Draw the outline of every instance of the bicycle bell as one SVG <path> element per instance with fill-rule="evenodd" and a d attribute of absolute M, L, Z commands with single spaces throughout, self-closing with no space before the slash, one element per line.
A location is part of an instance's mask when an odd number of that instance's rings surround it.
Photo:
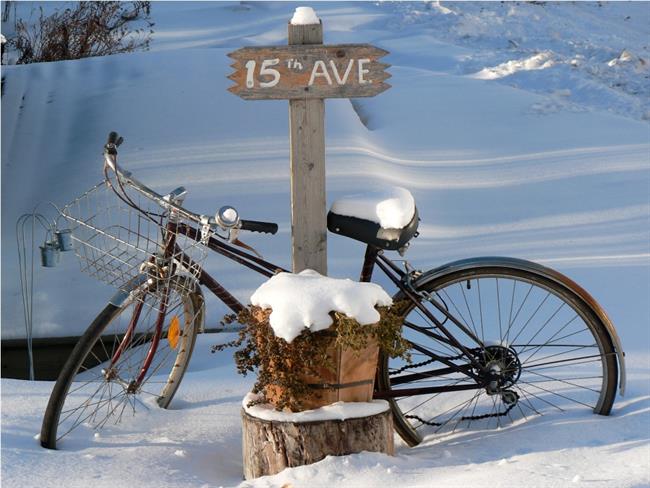
<path fill-rule="evenodd" d="M 218 211 L 215 217 L 219 225 L 224 228 L 231 228 L 237 225 L 239 221 L 238 211 L 233 206 L 222 206 Z"/>

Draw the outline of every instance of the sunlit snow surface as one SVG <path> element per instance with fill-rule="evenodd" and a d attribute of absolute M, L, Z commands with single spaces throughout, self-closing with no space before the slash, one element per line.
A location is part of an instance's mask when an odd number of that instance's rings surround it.
<path fill-rule="evenodd" d="M 423 270 L 456 259 L 480 255 L 506 255 L 535 260 L 564 272 L 591 292 L 612 318 L 628 354 L 628 389 L 608 419 L 584 411 L 548 415 L 496 430 L 430 435 L 415 450 L 398 443 L 396 458 L 367 453 L 325 460 L 243 486 L 432 486 L 646 486 L 650 483 L 649 446 L 650 374 L 649 177 L 648 76 L 649 9 L 644 3 L 451 4 L 383 3 L 316 3 L 328 43 L 368 42 L 390 51 L 391 90 L 371 99 L 326 101 L 328 199 L 395 184 L 411 190 L 423 222 L 406 257 Z M 223 205 L 232 204 L 244 218 L 279 222 L 281 231 L 274 237 L 252 234 L 241 237 L 271 260 L 288 268 L 290 240 L 287 102 L 245 102 L 228 93 L 229 52 L 245 45 L 286 44 L 286 25 L 298 4 L 246 3 L 155 3 L 152 10 L 156 30 L 151 52 L 28 66 L 3 67 L 2 135 L 2 338 L 24 335 L 14 231 L 16 218 L 44 199 L 65 204 L 101 179 L 101 147 L 110 129 L 125 135 L 119 161 L 145 182 L 164 193 L 182 184 L 188 188 L 187 207 L 210 215 Z M 97 436 L 84 431 L 56 453 L 42 450 L 35 439 L 52 384 L 2 380 L 2 484 L 8 486 L 230 486 L 241 484 L 240 407 L 253 379 L 236 377 L 230 354 L 210 355 L 209 346 L 226 338 L 201 336 L 189 372 L 169 412 L 155 409 L 104 430 Z M 36 336 L 77 334 L 85 328 L 113 291 L 80 274 L 73 255 L 65 254 L 60 268 L 35 270 L 34 329 Z M 364 246 L 332 234 L 328 241 L 330 276 L 357 278 Z M 243 301 L 262 281 L 252 273 L 238 273 L 239 267 L 216 257 L 207 268 Z M 226 309 L 214 300 L 208 299 L 208 326 L 215 326 Z"/>
<path fill-rule="evenodd" d="M 315 409 L 298 412 L 292 412 L 278 411 L 270 404 L 265 403 L 252 405 L 248 405 L 260 399 L 259 395 L 249 393 L 244 398 L 241 405 L 248 414 L 264 420 L 284 422 L 312 422 L 328 420 L 342 420 L 375 415 L 386 411 L 390 408 L 388 402 L 384 400 L 374 400 L 370 402 L 338 402 Z"/>

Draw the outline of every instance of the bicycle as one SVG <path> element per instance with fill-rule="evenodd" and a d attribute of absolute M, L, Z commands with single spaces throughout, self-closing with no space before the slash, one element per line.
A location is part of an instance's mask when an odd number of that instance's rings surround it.
<path fill-rule="evenodd" d="M 464 259 L 422 273 L 404 261 L 404 270 L 386 256 L 386 251 L 404 252 L 411 239 L 417 236 L 417 208 L 410 223 L 401 229 L 381 230 L 376 222 L 329 212 L 328 229 L 367 244 L 359 281 L 369 281 L 377 268 L 398 288 L 393 301 L 404 316 L 403 335 L 410 343 L 410 361 L 379 358 L 374 396 L 390 402 L 396 430 L 410 447 L 420 443 L 424 432 L 450 432 L 473 425 L 486 428 L 556 410 L 564 411 L 585 406 L 602 415 L 610 414 L 618 386 L 624 394 L 625 376 L 624 354 L 616 330 L 598 303 L 580 286 L 554 270 L 520 259 L 492 257 Z M 190 359 L 198 333 L 203 329 L 205 310 L 203 288 L 209 290 L 236 314 L 245 307 L 201 266 L 209 249 L 268 278 L 285 269 L 266 261 L 237 238 L 241 230 L 276 234 L 278 224 L 240 219 L 234 207 L 222 207 L 214 217 L 195 214 L 182 206 L 186 190 L 181 187 L 162 197 L 117 166 L 117 148 L 123 140 L 112 132 L 104 149 L 104 181 L 64 208 L 61 213 L 73 224 L 72 235 L 82 269 L 120 288 L 80 339 L 56 381 L 44 417 L 40 440 L 43 447 L 56 449 L 58 441 L 82 425 L 96 429 L 120 420 L 125 413 L 148 407 L 142 398 L 153 398 L 160 407 L 167 408 L 178 389 Z"/>

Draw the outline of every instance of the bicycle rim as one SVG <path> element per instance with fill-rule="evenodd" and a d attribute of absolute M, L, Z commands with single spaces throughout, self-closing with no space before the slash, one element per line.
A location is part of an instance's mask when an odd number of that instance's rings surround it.
<path fill-rule="evenodd" d="M 494 372 L 490 386 L 470 390 L 438 392 L 391 399 L 396 429 L 409 445 L 416 445 L 427 434 L 453 433 L 458 430 L 495 428 L 525 421 L 550 412 L 564 413 L 587 408 L 604 415 L 609 413 L 615 396 L 617 373 L 615 353 L 605 328 L 585 303 L 572 292 L 541 276 L 522 270 L 495 267 L 471 269 L 443 276 L 425 285 L 423 290 L 446 309 L 486 346 L 481 348 L 466 334 L 461 332 L 425 298 L 422 303 L 467 348 L 476 351 L 480 365 Z M 430 333 L 443 334 L 412 304 L 408 304 L 402 333 L 412 344 L 412 362 L 382 358 L 379 385 L 385 389 L 476 386 L 477 382 L 462 372 L 454 371 L 433 356 L 439 356 L 456 365 L 477 373 L 457 347 L 431 337 Z"/>
<path fill-rule="evenodd" d="M 187 286 L 171 280 L 166 305 L 162 306 L 160 294 L 147 293 L 132 299 L 120 308 L 109 304 L 88 329 L 73 352 L 56 383 L 45 415 L 40 442 L 46 447 L 55 448 L 60 439 L 85 436 L 106 426 L 113 425 L 155 406 L 166 408 L 176 392 L 189 362 L 203 315 L 203 302 L 200 294 L 188 292 Z M 154 355 L 140 383 L 136 383 L 151 348 L 159 319 L 161 323 L 160 339 Z M 134 328 L 128 329 L 135 315 L 138 319 Z"/>

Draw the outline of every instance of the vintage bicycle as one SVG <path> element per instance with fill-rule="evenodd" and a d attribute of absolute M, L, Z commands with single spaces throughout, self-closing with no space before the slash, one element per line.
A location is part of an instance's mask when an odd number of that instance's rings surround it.
<path fill-rule="evenodd" d="M 625 381 L 624 353 L 615 328 L 599 304 L 580 286 L 554 270 L 520 259 L 489 257 L 465 259 L 424 272 L 386 256 L 388 251 L 404 252 L 416 234 L 419 220 L 416 208 L 408 225 L 398 229 L 384 229 L 372 220 L 329 211 L 328 230 L 367 244 L 359 280 L 369 282 L 377 269 L 397 288 L 393 300 L 404 318 L 402 332 L 410 346 L 410 361 L 380 356 L 374 397 L 389 400 L 396 430 L 409 446 L 417 445 L 427 433 L 500 426 L 550 412 L 587 408 L 600 415 L 610 414 L 618 386 L 623 394 Z M 79 340 L 56 381 L 44 416 L 40 441 L 45 448 L 58 448 L 60 440 L 82 430 L 99 428 L 154 405 L 168 408 L 188 367 L 197 336 L 204 328 L 205 304 L 203 289 L 207 289 L 235 313 L 245 306 L 201 266 L 210 250 L 267 278 L 286 269 L 266 261 L 238 239 L 241 230 L 276 234 L 278 224 L 240 219 L 234 207 L 222 207 L 214 217 L 196 214 L 182 206 L 186 191 L 181 187 L 163 196 L 144 185 L 117 164 L 117 149 L 123 139 L 112 132 L 104 149 L 104 180 L 60 211 L 72 225 L 72 239 L 82 270 L 119 289 Z"/>

